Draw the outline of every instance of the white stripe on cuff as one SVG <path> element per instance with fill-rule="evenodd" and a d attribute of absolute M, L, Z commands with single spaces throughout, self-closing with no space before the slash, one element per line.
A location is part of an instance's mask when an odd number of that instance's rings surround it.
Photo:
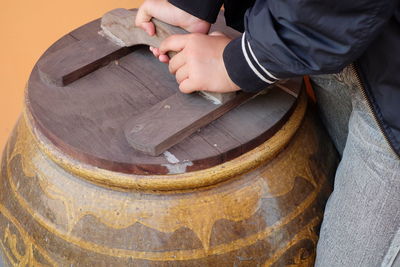
<path fill-rule="evenodd" d="M 242 50 L 248 64 L 253 71 L 260 79 L 269 84 L 275 83 L 274 82 L 274 81 L 269 80 L 262 75 L 255 67 L 249 58 L 249 57 L 245 48 L 246 43 L 245 42 L 245 33 L 243 33 L 242 38 Z"/>
<path fill-rule="evenodd" d="M 247 40 L 247 42 L 249 49 L 250 52 L 253 58 L 258 65 L 265 73 L 266 74 L 271 78 L 277 80 L 279 79 L 277 78 L 268 71 L 260 64 L 253 51 L 249 42 Z"/>

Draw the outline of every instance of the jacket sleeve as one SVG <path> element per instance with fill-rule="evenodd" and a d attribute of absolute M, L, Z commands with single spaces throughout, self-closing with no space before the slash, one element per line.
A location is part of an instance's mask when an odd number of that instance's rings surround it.
<path fill-rule="evenodd" d="M 357 59 L 380 32 L 393 13 L 398 0 L 364 0 L 360 1 L 338 0 L 281 0 L 277 1 L 269 0 L 257 0 L 254 6 L 247 10 L 245 17 L 245 32 L 241 37 L 230 42 L 224 51 L 224 62 L 228 73 L 232 80 L 245 91 L 258 91 L 280 79 L 311 74 L 322 74 L 338 72 L 348 64 Z"/>
<path fill-rule="evenodd" d="M 215 22 L 219 12 L 223 3 L 223 0 L 167 0 L 172 4 L 181 9 L 199 18 L 211 23 Z"/>

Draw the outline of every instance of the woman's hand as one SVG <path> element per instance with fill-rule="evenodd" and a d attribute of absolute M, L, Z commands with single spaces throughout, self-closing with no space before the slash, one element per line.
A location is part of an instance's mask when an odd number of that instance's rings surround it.
<path fill-rule="evenodd" d="M 180 27 L 190 32 L 195 33 L 208 33 L 210 28 L 211 24 L 192 15 L 178 8 L 171 4 L 166 0 L 146 0 L 139 8 L 136 18 L 135 25 L 145 30 L 151 36 L 155 34 L 155 27 L 151 20 L 153 17 L 158 19 L 166 23 L 176 26 Z"/>
<path fill-rule="evenodd" d="M 232 82 L 226 70 L 223 59 L 223 52 L 226 46 L 232 40 L 221 33 L 212 33 L 210 35 L 200 34 L 173 35 L 166 39 L 162 42 L 159 49 L 153 48 L 152 50 L 155 55 L 159 55 L 160 62 L 169 63 L 169 69 L 171 73 L 175 75 L 180 89 L 184 93 L 190 93 L 196 91 L 203 91 L 218 92 L 222 93 L 240 90 L 238 86 Z M 171 59 L 165 54 L 170 51 L 174 51 L 178 53 Z"/>

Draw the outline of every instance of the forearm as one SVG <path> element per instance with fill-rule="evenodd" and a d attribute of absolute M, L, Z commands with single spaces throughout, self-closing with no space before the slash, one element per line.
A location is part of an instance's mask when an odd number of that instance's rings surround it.
<path fill-rule="evenodd" d="M 181 9 L 193 15 L 210 23 L 214 23 L 215 22 L 219 12 L 223 3 L 223 0 L 167 0 L 172 4 Z"/>

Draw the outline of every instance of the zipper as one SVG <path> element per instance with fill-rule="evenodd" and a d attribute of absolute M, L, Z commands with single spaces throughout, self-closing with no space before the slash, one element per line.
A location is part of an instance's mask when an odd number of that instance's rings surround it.
<path fill-rule="evenodd" d="M 352 63 L 350 66 L 352 72 L 356 78 L 356 84 L 359 89 L 360 87 L 363 96 L 366 101 L 367 105 L 373 116 L 377 124 L 380 131 L 389 145 L 390 147 L 400 160 L 400 155 L 398 154 L 389 140 L 389 139 L 384 130 L 381 122 L 378 118 L 375 110 L 372 105 L 371 100 L 368 98 L 364 84 L 360 76 L 358 68 L 356 65 L 356 63 Z"/>

